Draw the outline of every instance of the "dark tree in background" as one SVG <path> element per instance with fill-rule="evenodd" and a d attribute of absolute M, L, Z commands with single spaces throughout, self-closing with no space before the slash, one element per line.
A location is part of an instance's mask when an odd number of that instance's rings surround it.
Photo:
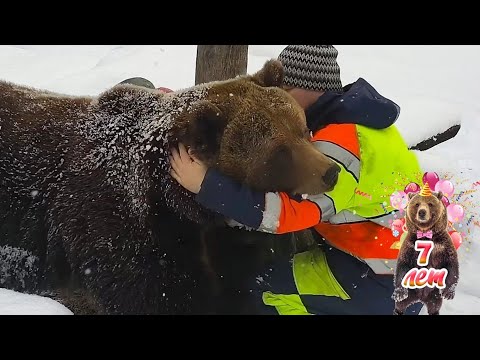
<path fill-rule="evenodd" d="M 237 76 L 246 74 L 248 58 L 248 45 L 198 45 L 197 48 L 196 69 L 195 84 L 199 84 L 214 81 L 226 80 Z"/>

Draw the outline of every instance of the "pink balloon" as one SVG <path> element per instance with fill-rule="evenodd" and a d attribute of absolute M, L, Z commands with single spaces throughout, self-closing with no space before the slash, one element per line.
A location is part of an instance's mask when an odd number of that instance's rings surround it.
<path fill-rule="evenodd" d="M 448 207 L 450 204 L 450 202 L 448 198 L 444 196 L 443 196 L 441 200 L 445 207 Z"/>
<path fill-rule="evenodd" d="M 415 182 L 411 182 L 405 187 L 404 191 L 406 194 L 413 193 L 417 193 L 421 190 L 420 186 L 416 183 Z"/>
<path fill-rule="evenodd" d="M 439 181 L 439 177 L 437 173 L 433 172 L 426 172 L 423 176 L 423 184 L 428 183 L 430 189 L 435 189 L 435 186 L 438 181 Z"/>
<path fill-rule="evenodd" d="M 450 181 L 446 180 L 441 180 L 437 182 L 435 186 L 434 191 L 437 192 L 441 191 L 446 197 L 451 197 L 454 193 L 454 186 Z"/>
<path fill-rule="evenodd" d="M 404 231 L 403 232 L 403 227 L 404 223 L 403 219 L 396 219 L 398 220 L 394 220 L 391 226 L 391 228 L 392 232 L 395 237 L 401 236 Z"/>
<path fill-rule="evenodd" d="M 393 221 L 392 226 L 401 228 L 401 226 L 402 228 L 404 223 L 402 219 L 397 219 Z"/>
<path fill-rule="evenodd" d="M 460 247 L 463 241 L 462 236 L 457 232 L 452 232 L 451 231 L 450 236 L 455 247 L 457 249 Z"/>
<path fill-rule="evenodd" d="M 462 221 L 464 217 L 464 210 L 462 206 L 457 204 L 450 204 L 447 208 L 447 216 L 449 221 L 453 223 L 458 223 Z"/>
<path fill-rule="evenodd" d="M 395 191 L 390 197 L 390 202 L 392 207 L 399 210 L 400 209 L 405 209 L 408 203 L 408 198 L 407 194 L 403 191 Z"/>

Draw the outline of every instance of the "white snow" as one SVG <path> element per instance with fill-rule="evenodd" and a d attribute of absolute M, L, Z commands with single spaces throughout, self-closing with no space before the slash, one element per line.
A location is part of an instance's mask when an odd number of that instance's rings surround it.
<path fill-rule="evenodd" d="M 480 113 L 478 80 L 480 76 L 480 46 L 363 45 L 359 46 L 338 45 L 342 79 L 344 86 L 362 77 L 372 84 L 380 93 L 396 102 L 401 108 L 401 115 L 396 123 L 409 145 L 413 145 L 455 124 L 461 123 L 462 127 L 457 137 L 426 152 L 417 152 L 424 169 L 438 172 L 440 177 L 449 177 L 456 187 L 456 192 L 472 190 L 470 201 L 465 206 L 468 214 L 478 214 L 474 217 L 479 221 L 480 186 L 472 186 L 473 182 L 480 181 L 480 162 L 476 154 L 480 135 Z M 17 46 L 5 45 L 0 47 L 0 79 L 72 95 L 96 95 L 126 78 L 139 76 L 149 79 L 154 85 L 177 89 L 189 87 L 194 84 L 196 45 L 133 45 L 129 46 L 107 45 L 85 46 L 68 45 L 55 46 L 25 45 Z M 459 250 L 461 275 L 455 299 L 444 303 L 441 314 L 480 314 L 480 228 L 471 222 L 467 239 Z M 0 288 L 0 314 L 9 313 L 25 314 L 36 313 L 50 313 L 61 314 L 70 313 L 63 306 L 49 299 L 36 296 L 19 294 Z M 276 57 L 285 45 L 250 45 L 248 73 L 259 70 L 266 60 Z"/>
<path fill-rule="evenodd" d="M 74 315 L 71 311 L 59 303 L 49 298 L 33 295 L 24 294 L 5 289 L 0 288 L 0 315 Z"/>

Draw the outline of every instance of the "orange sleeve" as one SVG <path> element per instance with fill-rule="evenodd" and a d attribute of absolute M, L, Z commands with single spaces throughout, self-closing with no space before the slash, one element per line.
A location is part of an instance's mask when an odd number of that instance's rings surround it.
<path fill-rule="evenodd" d="M 307 229 L 316 225 L 320 222 L 321 216 L 321 212 L 318 206 L 314 203 L 307 200 L 297 201 L 291 198 L 286 193 L 278 193 L 281 200 L 281 204 L 279 220 L 279 224 L 276 233 L 280 234 Z"/>

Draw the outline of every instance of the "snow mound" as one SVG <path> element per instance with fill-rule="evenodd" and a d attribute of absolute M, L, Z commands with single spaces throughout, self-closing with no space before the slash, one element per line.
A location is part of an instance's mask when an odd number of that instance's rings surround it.
<path fill-rule="evenodd" d="M 24 294 L 0 288 L 0 315 L 73 315 L 73 313 L 64 306 L 57 302 L 49 298 L 33 295 Z"/>

